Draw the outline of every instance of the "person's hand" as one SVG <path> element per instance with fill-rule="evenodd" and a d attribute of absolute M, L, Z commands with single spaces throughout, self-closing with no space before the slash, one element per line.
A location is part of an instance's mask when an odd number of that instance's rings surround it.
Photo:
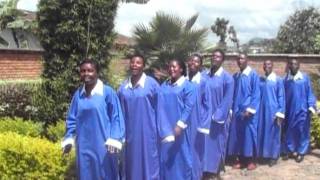
<path fill-rule="evenodd" d="M 244 117 L 246 118 L 250 118 L 253 114 L 248 111 L 245 111 L 243 114 Z"/>
<path fill-rule="evenodd" d="M 278 126 L 282 126 L 281 125 L 284 119 L 279 117 L 276 117 L 276 122 Z"/>
<path fill-rule="evenodd" d="M 177 125 L 176 125 L 174 129 L 175 136 L 180 136 L 182 133 L 183 129 Z"/>
<path fill-rule="evenodd" d="M 72 148 L 72 144 L 67 144 L 63 149 L 63 155 L 65 155 L 69 154 Z"/>
<path fill-rule="evenodd" d="M 107 151 L 112 154 L 120 153 L 120 150 L 118 148 L 108 145 L 107 146 Z"/>

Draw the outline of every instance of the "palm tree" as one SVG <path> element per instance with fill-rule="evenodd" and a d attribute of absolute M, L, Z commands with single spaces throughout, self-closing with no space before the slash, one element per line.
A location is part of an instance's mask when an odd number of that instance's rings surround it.
<path fill-rule="evenodd" d="M 166 65 L 170 58 L 177 58 L 183 60 L 185 60 L 190 53 L 195 52 L 202 50 L 203 46 L 203 42 L 206 36 L 207 29 L 196 29 L 192 28 L 198 17 L 198 13 L 186 21 L 179 17 L 174 15 L 166 14 L 162 12 L 158 12 L 149 24 L 149 26 L 139 24 L 134 27 L 134 36 L 136 43 L 135 49 L 139 51 L 145 55 L 147 60 L 147 64 L 152 67 L 153 66 L 159 67 L 163 69 Z"/>
<path fill-rule="evenodd" d="M 139 4 L 145 4 L 150 0 L 121 0 L 121 2 L 128 3 L 133 2 Z"/>

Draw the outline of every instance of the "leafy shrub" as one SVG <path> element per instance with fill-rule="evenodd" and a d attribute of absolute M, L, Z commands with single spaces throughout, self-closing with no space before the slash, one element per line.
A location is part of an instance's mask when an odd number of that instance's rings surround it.
<path fill-rule="evenodd" d="M 318 74 L 312 73 L 314 74 L 310 74 L 311 82 L 312 80 L 312 85 L 314 93 L 314 94 L 317 98 L 318 100 L 320 97 L 320 78 Z"/>
<path fill-rule="evenodd" d="M 61 120 L 60 120 L 54 125 L 52 125 L 48 126 L 46 133 L 46 137 L 50 140 L 54 142 L 57 142 L 63 138 L 65 131 L 65 122 Z"/>
<path fill-rule="evenodd" d="M 319 148 L 320 148 L 320 118 L 317 116 L 313 116 L 311 120 L 311 143 L 312 147 Z"/>
<path fill-rule="evenodd" d="M 24 136 L 15 133 L 9 132 L 7 133 L 0 134 L 0 173 L 2 179 L 56 179 L 65 179 L 65 175 L 68 168 L 71 164 L 71 158 L 75 159 L 74 158 L 74 154 L 67 158 L 63 157 L 61 153 L 61 149 L 59 144 L 54 144 L 47 140 L 43 139 Z"/>
<path fill-rule="evenodd" d="M 0 84 L 0 116 L 8 116 L 12 117 L 16 116 L 21 117 L 24 119 L 31 119 L 35 116 L 37 112 L 37 108 L 33 105 L 33 95 L 37 93 L 38 87 L 40 87 L 41 82 L 40 80 L 32 81 L 28 80 L 30 81 L 1 81 Z"/>
<path fill-rule="evenodd" d="M 18 134 L 28 136 L 35 137 L 39 137 L 43 131 L 43 124 L 38 122 L 26 121 L 25 121 L 20 118 L 0 118 L 0 131 L 1 133 L 6 132 L 14 132 Z"/>

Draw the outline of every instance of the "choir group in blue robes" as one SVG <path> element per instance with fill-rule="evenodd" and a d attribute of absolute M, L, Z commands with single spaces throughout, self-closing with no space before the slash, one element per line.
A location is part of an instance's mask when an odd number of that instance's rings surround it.
<path fill-rule="evenodd" d="M 127 180 L 133 179 L 148 180 L 153 180 L 160 179 L 160 163 L 158 130 L 161 131 L 160 127 L 157 125 L 161 122 L 157 122 L 156 114 L 158 103 L 158 95 L 159 87 L 158 82 L 143 73 L 136 86 L 132 86 L 130 78 L 121 85 L 118 93 L 124 115 L 126 130 L 126 145 L 124 150 L 125 156 L 125 176 Z"/>
<path fill-rule="evenodd" d="M 257 150 L 257 133 L 258 117 L 257 113 L 259 109 L 260 97 L 259 77 L 255 70 L 251 69 L 248 65 L 243 71 L 238 73 L 234 74 L 235 88 L 233 101 L 233 107 L 232 109 L 233 113 L 233 117 L 230 126 L 229 135 L 228 150 L 227 154 L 229 155 L 247 157 L 255 157 Z M 247 111 L 253 114 L 249 117 L 245 117 L 244 114 Z"/>
<path fill-rule="evenodd" d="M 204 149 L 204 153 L 202 161 L 202 167 L 204 172 L 208 172 L 218 174 L 224 164 L 226 152 L 229 126 L 231 117 L 230 110 L 232 105 L 233 99 L 234 85 L 234 81 L 231 75 L 221 67 L 213 74 L 209 73 L 207 76 L 206 81 L 205 94 L 207 94 L 209 110 L 207 119 L 204 127 L 206 127 L 208 135 L 205 136 L 205 140 L 203 148 Z"/>
<path fill-rule="evenodd" d="M 285 153 L 291 153 L 295 152 L 301 155 L 303 155 L 307 153 L 310 143 L 310 122 L 311 112 L 316 110 L 316 100 L 312 90 L 311 82 L 309 76 L 299 71 L 294 75 L 288 74 L 285 78 L 284 82 L 286 102 L 285 125 L 285 142 L 284 140 Z"/>
<path fill-rule="evenodd" d="M 118 179 L 118 157 L 116 154 L 112 154 L 107 151 L 106 145 L 110 145 L 120 149 L 125 136 L 125 126 L 120 103 L 117 94 L 111 87 L 104 85 L 102 81 L 98 80 L 89 97 L 86 97 L 85 92 L 85 87 L 83 86 L 78 89 L 75 93 L 72 100 L 66 122 L 66 127 L 65 142 L 71 139 L 75 138 L 77 165 L 77 171 L 78 179 L 83 180 L 114 180 Z"/>
<path fill-rule="evenodd" d="M 163 143 L 161 145 L 161 179 L 164 180 L 174 179 L 175 180 L 190 180 L 193 178 L 192 169 L 192 163 L 193 158 L 192 153 L 192 139 L 191 124 L 192 124 L 190 116 L 196 100 L 196 90 L 194 85 L 190 82 L 182 75 L 174 84 L 169 80 L 164 82 L 161 86 L 161 91 L 163 95 L 163 112 L 159 112 L 161 117 L 167 119 L 172 130 L 178 125 L 184 128 L 181 134 L 175 137 L 175 142 Z"/>
<path fill-rule="evenodd" d="M 279 77 L 273 72 L 266 77 L 260 77 L 260 83 L 261 97 L 259 113 L 258 138 L 258 157 L 274 159 L 274 160 L 278 159 L 280 154 L 281 138 L 281 124 L 277 121 L 277 117 L 283 119 L 285 118 L 284 112 L 285 114 L 285 101 L 283 80 Z"/>

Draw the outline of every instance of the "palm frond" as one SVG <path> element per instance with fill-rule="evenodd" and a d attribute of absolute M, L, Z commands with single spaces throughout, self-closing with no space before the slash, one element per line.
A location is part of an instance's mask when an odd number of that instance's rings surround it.
<path fill-rule="evenodd" d="M 199 15 L 198 13 L 194 15 L 189 19 L 188 19 L 185 26 L 185 30 L 187 30 L 188 31 L 189 29 L 190 31 L 196 21 Z"/>

